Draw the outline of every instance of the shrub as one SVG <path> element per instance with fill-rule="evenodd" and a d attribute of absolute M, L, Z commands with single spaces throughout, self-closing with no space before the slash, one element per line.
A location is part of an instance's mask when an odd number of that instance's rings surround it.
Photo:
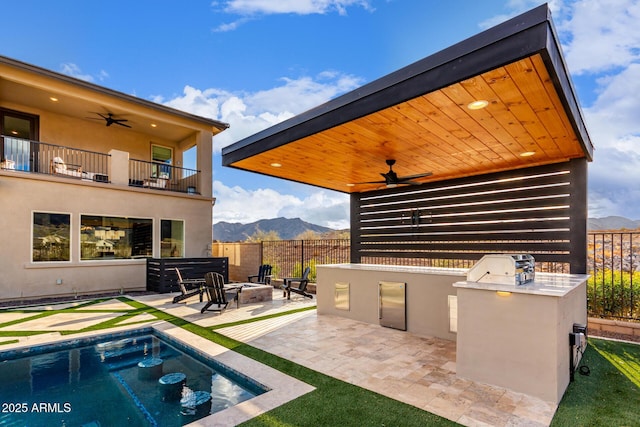
<path fill-rule="evenodd" d="M 589 315 L 601 317 L 636 318 L 640 318 L 640 272 L 625 272 L 610 270 L 607 269 L 593 274 L 587 282 L 587 291 L 588 309 Z"/>

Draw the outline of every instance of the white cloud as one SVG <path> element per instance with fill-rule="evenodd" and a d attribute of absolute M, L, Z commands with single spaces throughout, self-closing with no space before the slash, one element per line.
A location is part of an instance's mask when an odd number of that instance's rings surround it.
<path fill-rule="evenodd" d="M 542 4 L 545 1 L 533 0 L 508 0 L 505 5 L 507 12 L 503 14 L 497 15 L 480 22 L 479 27 L 483 29 L 486 29 L 502 23 L 516 16 Z M 559 15 L 564 11 L 565 5 L 563 0 L 549 0 L 547 2 L 555 21 L 556 15 Z"/>
<path fill-rule="evenodd" d="M 182 95 L 166 101 L 158 97 L 154 100 L 175 108 L 205 117 L 216 119 L 230 124 L 230 128 L 214 138 L 214 151 L 219 152 L 221 148 L 325 102 L 343 93 L 356 88 L 361 82 L 359 78 L 334 72 L 323 72 L 315 78 L 303 77 L 297 79 L 287 78 L 282 79 L 283 84 L 273 88 L 252 93 L 234 93 L 219 89 L 209 89 L 201 90 L 186 85 Z"/>
<path fill-rule="evenodd" d="M 218 119 L 220 115 L 220 102 L 231 95 L 221 90 L 215 89 L 210 89 L 202 90 L 194 88 L 190 86 L 185 86 L 182 95 L 167 101 L 159 97 L 155 97 L 155 102 L 161 102 L 168 106 L 197 115 L 214 119 Z"/>
<path fill-rule="evenodd" d="M 585 109 L 585 116 L 591 138 L 595 146 L 594 161 L 589 168 L 589 215 L 594 217 L 618 215 L 640 220 L 640 186 L 636 183 L 640 182 L 640 151 L 640 126 L 637 113 L 640 109 L 640 98 L 634 95 L 640 92 L 640 64 L 633 64 L 618 74 L 599 79 L 599 96 L 590 108 Z"/>
<path fill-rule="evenodd" d="M 249 223 L 259 220 L 279 217 L 294 218 L 298 217 L 308 222 L 336 229 L 349 228 L 349 196 L 323 190 L 319 190 L 302 199 L 293 195 L 280 193 L 274 189 L 265 188 L 254 190 L 247 190 L 237 186 L 229 187 L 219 181 L 213 181 L 213 190 L 216 201 L 213 216 L 214 223 L 219 221 Z"/>
<path fill-rule="evenodd" d="M 560 32 L 568 37 L 568 41 L 564 43 L 563 49 L 571 71 L 578 74 L 587 72 L 592 73 L 612 70 L 618 67 L 626 67 L 640 58 L 640 0 L 602 0 L 598 1 L 588 0 L 581 0 L 571 4 L 566 16 L 562 16 L 557 26 Z"/>
<path fill-rule="evenodd" d="M 107 71 L 101 70 L 98 75 L 98 80 L 103 81 L 109 78 L 109 74 L 106 72 Z"/>
<path fill-rule="evenodd" d="M 236 29 L 241 25 L 251 20 L 256 16 L 263 15 L 286 14 L 308 15 L 313 14 L 326 14 L 335 12 L 342 16 L 347 15 L 347 8 L 352 7 L 360 7 L 366 10 L 373 11 L 370 0 L 256 0 L 229 0 L 220 4 L 217 2 L 212 3 L 214 7 L 220 7 L 224 13 L 239 15 L 243 17 L 230 23 L 224 23 L 215 28 L 213 32 L 221 32 L 232 31 Z"/>
<path fill-rule="evenodd" d="M 98 74 L 94 76 L 90 74 L 83 73 L 79 66 L 74 63 L 63 63 L 61 66 L 61 73 L 78 79 L 93 83 L 97 80 L 101 81 L 101 82 L 106 80 L 109 78 L 109 74 L 105 70 L 101 70 Z"/>
<path fill-rule="evenodd" d="M 577 74 L 608 71 L 618 67 L 624 67 L 637 60 L 640 55 L 640 26 L 636 24 L 640 21 L 640 0 L 579 0 L 575 1 L 563 0 L 552 0 L 548 2 L 556 28 L 560 34 L 563 42 L 563 52 L 572 73 Z M 481 28 L 489 28 L 541 4 L 540 0 L 510 0 L 505 4 L 506 12 L 492 17 L 480 23 Z"/>
<path fill-rule="evenodd" d="M 242 15 L 265 14 L 297 14 L 301 15 L 330 13 L 335 11 L 341 15 L 345 15 L 347 7 L 358 6 L 367 9 L 371 9 L 370 1 L 364 0 L 261 0 L 230 0 L 225 2 L 223 8 L 225 12 Z"/>
<path fill-rule="evenodd" d="M 362 83 L 359 78 L 327 70 L 315 77 L 283 78 L 281 85 L 270 89 L 249 93 L 234 93 L 219 89 L 199 89 L 189 86 L 185 87 L 182 95 L 166 101 L 161 97 L 155 97 L 154 101 L 191 113 L 229 123 L 231 127 L 214 138 L 214 152 L 219 152 L 221 148 L 276 124 L 304 111 L 317 106 L 343 93 L 358 87 Z M 299 217 L 308 222 L 336 229 L 349 228 L 349 196 L 324 190 L 316 190 L 304 198 L 280 192 L 270 188 L 250 190 L 213 180 L 213 194 L 217 199 L 213 214 L 214 222 L 222 221 L 248 223 L 263 219 L 282 217 L 292 218 Z"/>
<path fill-rule="evenodd" d="M 592 106 L 585 110 L 590 126 L 592 137 L 608 148 L 612 146 L 628 147 L 628 143 L 621 140 L 622 146 L 618 146 L 617 139 L 626 137 L 630 135 L 640 135 L 640 123 L 638 119 L 638 111 L 640 111 L 640 99 L 637 95 L 640 91 L 640 63 L 635 63 L 630 65 L 617 74 L 611 75 L 598 79 L 598 96 Z"/>
<path fill-rule="evenodd" d="M 81 69 L 74 63 L 65 63 L 61 65 L 61 72 L 66 75 L 86 81 L 90 82 L 94 82 L 95 78 L 89 74 L 82 73 Z M 107 74 L 103 70 L 102 74 L 103 73 Z"/>

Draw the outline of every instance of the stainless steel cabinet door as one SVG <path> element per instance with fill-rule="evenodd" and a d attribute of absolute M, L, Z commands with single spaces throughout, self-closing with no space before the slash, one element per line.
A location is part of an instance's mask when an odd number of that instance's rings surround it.
<path fill-rule="evenodd" d="M 406 283 L 400 282 L 391 282 L 381 281 L 379 284 L 379 311 L 380 325 L 402 330 L 406 330 Z"/>

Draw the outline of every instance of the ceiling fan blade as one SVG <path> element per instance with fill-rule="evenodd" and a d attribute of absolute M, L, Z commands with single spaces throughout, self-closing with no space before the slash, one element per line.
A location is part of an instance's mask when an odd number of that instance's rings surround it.
<path fill-rule="evenodd" d="M 387 182 L 385 181 L 371 181 L 369 182 L 363 182 L 353 183 L 357 185 L 364 184 L 383 184 Z"/>
<path fill-rule="evenodd" d="M 399 181 L 402 181 L 416 179 L 431 176 L 432 174 L 432 172 L 427 172 L 425 173 L 417 174 L 413 175 L 405 176 L 398 178 Z"/>
<path fill-rule="evenodd" d="M 113 123 L 124 127 L 131 128 L 131 126 L 121 122 L 126 121 L 128 120 L 114 120 Z"/>

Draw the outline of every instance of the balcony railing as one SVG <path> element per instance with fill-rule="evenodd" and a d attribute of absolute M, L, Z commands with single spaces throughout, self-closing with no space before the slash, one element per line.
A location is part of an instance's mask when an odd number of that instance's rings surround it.
<path fill-rule="evenodd" d="M 109 174 L 110 167 L 120 170 L 128 166 L 111 164 L 111 155 L 107 154 L 2 135 L 0 142 L 0 169 L 42 174 L 74 179 L 107 183 L 111 182 Z M 200 171 L 161 163 L 130 159 L 128 165 L 129 186 L 194 194 L 201 194 L 198 185 Z"/>
<path fill-rule="evenodd" d="M 170 165 L 163 163 L 129 159 L 129 186 L 179 192 L 191 194 L 199 194 L 198 181 L 200 171 Z"/>
<path fill-rule="evenodd" d="M 108 168 L 110 155 L 101 153 L 45 143 L 7 136 L 1 136 L 2 142 L 0 146 L 0 168 L 4 169 L 51 175 L 68 178 L 102 182 L 109 182 Z"/>

